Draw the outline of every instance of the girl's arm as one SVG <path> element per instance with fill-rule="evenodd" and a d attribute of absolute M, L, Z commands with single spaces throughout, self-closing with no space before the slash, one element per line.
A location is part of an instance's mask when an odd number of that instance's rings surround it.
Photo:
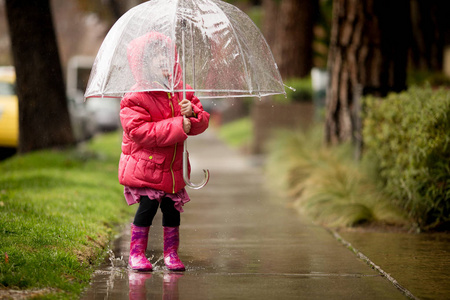
<path fill-rule="evenodd" d="M 121 108 L 120 114 L 120 118 L 123 129 L 128 136 L 136 143 L 146 148 L 171 146 L 176 143 L 183 142 L 187 137 L 187 136 L 183 128 L 183 117 L 178 117 L 162 120 L 157 122 L 153 122 L 150 114 L 143 108 L 139 106 L 126 106 Z"/>

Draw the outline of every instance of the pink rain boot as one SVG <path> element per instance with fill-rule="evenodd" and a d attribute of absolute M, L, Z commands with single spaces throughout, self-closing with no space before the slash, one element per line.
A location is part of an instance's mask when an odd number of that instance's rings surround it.
<path fill-rule="evenodd" d="M 147 249 L 148 235 L 150 227 L 141 227 L 131 224 L 131 240 L 130 245 L 129 268 L 138 271 L 152 271 L 152 266 L 149 260 L 146 258 L 145 253 Z"/>
<path fill-rule="evenodd" d="M 185 271 L 185 267 L 181 261 L 178 256 L 179 238 L 179 227 L 164 227 L 164 260 L 165 264 L 169 270 L 176 271 Z"/>

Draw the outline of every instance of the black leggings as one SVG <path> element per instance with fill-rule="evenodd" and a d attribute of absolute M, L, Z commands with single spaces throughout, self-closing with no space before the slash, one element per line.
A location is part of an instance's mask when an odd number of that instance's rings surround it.
<path fill-rule="evenodd" d="M 162 221 L 162 225 L 165 227 L 178 227 L 180 224 L 180 213 L 174 206 L 175 202 L 169 198 L 161 198 L 161 205 L 158 200 L 152 200 L 146 196 L 141 196 L 139 205 L 134 219 L 133 224 L 140 227 L 147 227 L 152 225 L 153 219 L 157 212 L 159 206 L 160 204 L 163 216 Z"/>

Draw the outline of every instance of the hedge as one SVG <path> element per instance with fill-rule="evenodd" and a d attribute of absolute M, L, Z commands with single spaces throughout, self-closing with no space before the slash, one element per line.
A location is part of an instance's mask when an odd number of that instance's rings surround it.
<path fill-rule="evenodd" d="M 395 202 L 413 218 L 422 229 L 430 229 L 449 224 L 450 216 L 450 91 L 442 89 L 434 90 L 429 87 L 422 88 L 412 87 L 408 90 L 398 94 L 391 94 L 383 99 L 367 96 L 364 101 L 365 106 L 363 135 L 365 144 L 365 156 L 375 159 L 380 182 L 385 190 L 392 196 Z"/>

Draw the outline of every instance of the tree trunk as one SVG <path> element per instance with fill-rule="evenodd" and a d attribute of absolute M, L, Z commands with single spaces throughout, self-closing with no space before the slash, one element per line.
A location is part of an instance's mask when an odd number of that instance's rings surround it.
<path fill-rule="evenodd" d="M 262 25 L 262 31 L 267 42 L 271 48 L 272 52 L 274 52 L 274 46 L 276 42 L 276 25 L 278 22 L 278 18 L 280 7 L 278 1 L 270 0 L 263 0 L 262 5 L 263 14 L 264 14 Z M 273 53 L 276 61 L 278 61 L 274 53 Z"/>
<path fill-rule="evenodd" d="M 445 42 L 445 32 L 448 31 L 448 14 L 450 7 L 449 1 L 430 0 L 426 1 L 418 0 L 411 0 L 411 14 L 413 41 L 411 49 L 411 60 L 412 64 L 416 69 L 423 70 L 442 71 L 443 63 L 443 50 Z"/>
<path fill-rule="evenodd" d="M 13 57 L 16 70 L 17 84 L 17 92 L 19 100 L 19 154 L 39 149 L 71 144 L 74 142 L 66 100 L 65 89 L 52 18 L 49 0 L 7 0 L 6 5 Z"/>
<path fill-rule="evenodd" d="M 280 72 L 283 78 L 300 77 L 304 77 L 309 75 L 312 67 L 313 53 L 312 49 L 313 35 L 313 28 L 318 12 L 318 0 L 282 0 L 281 2 L 273 0 L 264 0 L 263 5 L 265 15 L 264 26 L 264 31 L 269 44 L 272 48 L 275 59 L 279 67 Z"/>
<path fill-rule="evenodd" d="M 359 112 L 354 112 L 354 99 L 362 95 L 373 94 L 384 97 L 390 91 L 398 92 L 406 88 L 407 55 L 411 40 L 410 29 L 410 17 L 409 0 L 369 0 L 365 1 L 351 0 L 333 0 L 333 19 L 328 64 L 330 75 L 330 85 L 327 93 L 325 135 L 326 141 L 331 144 L 335 144 L 357 138 L 360 134 L 355 131 Z"/>

